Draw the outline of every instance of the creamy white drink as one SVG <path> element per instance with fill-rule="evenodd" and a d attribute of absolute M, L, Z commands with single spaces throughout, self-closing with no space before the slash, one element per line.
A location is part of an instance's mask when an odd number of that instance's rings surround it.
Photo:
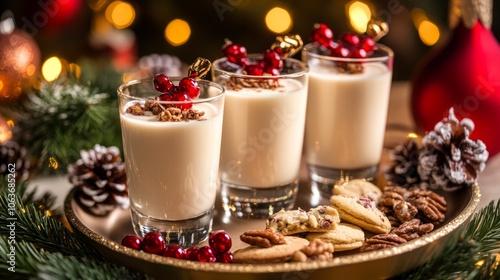
<path fill-rule="evenodd" d="M 332 66 L 332 62 L 312 59 L 308 62 L 310 69 L 309 79 L 308 106 L 305 143 L 306 147 L 306 159 L 308 164 L 318 166 L 339 169 L 357 169 L 369 167 L 376 165 L 380 162 L 382 151 L 392 73 L 384 63 L 369 63 L 363 64 L 364 69 L 362 73 L 351 74 L 338 72 L 338 68 Z"/>
<path fill-rule="evenodd" d="M 288 79 L 280 79 L 279 83 L 281 87 L 275 89 L 247 88 L 236 90 L 226 87 L 223 133 L 221 152 L 221 180 L 226 183 L 257 188 L 266 188 L 280 186 L 290 183 L 297 179 L 302 151 L 303 137 L 306 112 L 307 92 L 307 79 L 305 84 L 296 80 Z"/>
<path fill-rule="evenodd" d="M 222 115 L 212 104 L 194 104 L 193 109 L 205 111 L 204 120 L 193 120 L 177 122 L 163 122 L 158 120 L 158 116 L 136 116 L 125 113 L 121 114 L 121 123 L 124 151 L 131 203 L 131 207 L 142 214 L 154 219 L 171 220 L 183 220 L 196 217 L 208 211 L 213 207 L 216 195 L 220 145 L 221 141 Z"/>

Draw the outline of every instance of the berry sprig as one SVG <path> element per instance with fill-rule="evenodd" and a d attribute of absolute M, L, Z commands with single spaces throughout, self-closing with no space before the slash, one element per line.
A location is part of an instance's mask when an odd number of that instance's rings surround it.
<path fill-rule="evenodd" d="M 190 101 L 199 97 L 200 91 L 200 87 L 197 81 L 207 74 L 211 64 L 209 60 L 202 58 L 197 58 L 189 68 L 188 76 L 181 79 L 178 86 L 175 86 L 172 82 L 169 77 L 163 74 L 157 74 L 154 76 L 153 83 L 155 90 L 161 94 L 156 98 L 161 101 L 186 101 L 185 103 L 172 105 L 169 105 L 184 110 L 192 108 L 192 104 Z"/>
<path fill-rule="evenodd" d="M 332 30 L 325 24 L 321 23 L 319 24 L 315 24 L 311 35 L 311 39 L 324 47 L 328 49 L 330 55 L 335 57 L 348 58 L 363 58 L 370 57 L 373 53 L 376 47 L 375 40 L 371 37 L 364 35 L 357 35 L 349 32 L 341 35 L 337 41 L 334 40 L 334 36 Z"/>
<path fill-rule="evenodd" d="M 171 258 L 203 262 L 210 262 L 231 263 L 233 259 L 233 255 L 230 250 L 232 245 L 232 240 L 229 234 L 222 230 L 211 232 L 209 239 L 209 246 L 200 246 L 202 247 L 193 246 L 186 249 L 177 244 L 166 244 L 165 240 L 162 234 L 156 231 L 152 231 L 145 235 L 143 239 L 133 234 L 129 234 L 122 239 L 121 245 L 136 250 L 141 250 L 145 252 Z"/>

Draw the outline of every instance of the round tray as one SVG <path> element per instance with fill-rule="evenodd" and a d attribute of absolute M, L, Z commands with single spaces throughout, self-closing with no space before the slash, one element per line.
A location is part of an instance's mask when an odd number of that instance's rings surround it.
<path fill-rule="evenodd" d="M 448 205 L 445 222 L 429 234 L 399 246 L 370 252 L 360 253 L 356 250 L 345 252 L 334 252 L 334 260 L 297 263 L 257 264 L 236 264 L 204 263 L 173 259 L 134 250 L 120 245 L 121 239 L 127 234 L 133 233 L 129 210 L 116 209 L 106 217 L 95 217 L 82 210 L 74 199 L 74 190 L 65 198 L 64 209 L 67 218 L 75 233 L 98 251 L 109 261 L 138 272 L 145 273 L 155 278 L 163 278 L 167 275 L 173 279 L 214 279 L 218 280 L 231 279 L 337 279 L 379 279 L 395 276 L 408 271 L 428 261 L 442 250 L 453 233 L 469 220 L 478 205 L 480 197 L 480 190 L 477 184 L 472 187 L 453 192 L 441 193 L 446 198 Z M 246 245 L 239 240 L 239 235 L 249 229 L 265 229 L 265 220 L 236 218 L 226 214 L 217 200 L 215 210 L 213 230 L 225 229 L 233 238 L 233 251 Z M 329 201 L 311 194 L 308 182 L 301 182 L 296 206 L 307 210 L 312 207 L 323 204 L 330 205 Z"/>

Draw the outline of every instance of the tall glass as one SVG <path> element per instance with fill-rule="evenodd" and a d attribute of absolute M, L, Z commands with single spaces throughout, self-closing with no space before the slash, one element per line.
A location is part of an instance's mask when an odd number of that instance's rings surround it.
<path fill-rule="evenodd" d="M 223 116 L 224 88 L 213 82 L 202 80 L 198 82 L 201 89 L 200 97 L 192 101 L 192 108 L 205 113 L 199 120 L 167 121 L 160 121 L 157 115 L 131 115 L 126 109 L 136 104 L 144 105 L 149 98 L 159 95 L 154 88 L 152 79 L 130 81 L 120 86 L 118 90 L 120 117 L 130 200 L 132 221 L 135 232 L 142 236 L 153 230 L 162 232 L 168 242 L 189 246 L 199 243 L 206 239 L 211 228 L 214 204 L 216 198 Z M 155 101 L 165 108 L 186 106 L 189 102 Z M 174 84 L 178 84 L 180 78 L 171 78 Z"/>
<path fill-rule="evenodd" d="M 226 57 L 213 62 L 212 71 L 214 81 L 223 85 L 226 92 L 220 169 L 222 202 L 225 209 L 236 217 L 266 217 L 282 209 L 291 209 L 294 205 L 298 188 L 298 177 L 302 150 L 307 98 L 308 68 L 303 62 L 293 59 L 284 59 L 284 67 L 279 76 L 254 76 L 243 74 L 227 62 Z M 249 54 L 248 59 L 252 63 L 263 56 Z"/>
<path fill-rule="evenodd" d="M 313 192 L 318 192 L 328 199 L 331 195 L 333 187 L 351 179 L 365 179 L 373 182 L 376 178 L 382 153 L 392 75 L 393 51 L 382 45 L 377 45 L 373 55 L 368 58 L 341 58 L 329 56 L 318 44 L 312 43 L 305 46 L 302 52 L 303 61 L 310 66 L 308 103 L 305 138 L 306 159 Z"/>

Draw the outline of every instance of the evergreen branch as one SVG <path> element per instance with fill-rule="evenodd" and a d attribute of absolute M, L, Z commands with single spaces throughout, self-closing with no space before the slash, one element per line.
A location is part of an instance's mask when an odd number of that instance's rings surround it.
<path fill-rule="evenodd" d="M 103 279 L 144 279 L 145 277 L 139 274 L 130 272 L 126 268 L 107 263 L 103 263 L 94 259 L 86 257 L 65 256 L 59 253 L 49 253 L 41 249 L 37 249 L 33 243 L 23 241 L 17 242 L 13 245 L 15 249 L 15 260 L 13 264 L 15 265 L 15 272 L 7 270 L 11 266 L 7 255 L 10 251 L 12 244 L 8 244 L 7 238 L 0 238 L 0 252 L 2 253 L 0 257 L 2 260 L 0 264 L 0 278 L 5 279 L 24 279 L 28 278 L 47 279 L 94 279 L 98 280 Z"/>
<path fill-rule="evenodd" d="M 0 198 L 0 234 L 5 235 L 10 235 L 9 225 L 15 224 L 16 239 L 29 240 L 51 251 L 58 251 L 65 255 L 86 256 L 90 256 L 102 261 L 102 257 L 98 252 L 81 241 L 60 222 L 50 216 L 51 211 L 39 211 L 35 205 L 31 203 L 25 204 L 19 194 L 13 194 L 2 191 Z"/>
<path fill-rule="evenodd" d="M 397 278 L 399 279 L 471 279 L 498 279 L 490 276 L 500 274 L 498 267 L 500 262 L 500 201 L 499 199 L 496 202 L 492 201 L 485 207 L 475 214 L 462 230 L 450 239 L 440 255 L 434 258 L 422 266 L 408 273 Z"/>

